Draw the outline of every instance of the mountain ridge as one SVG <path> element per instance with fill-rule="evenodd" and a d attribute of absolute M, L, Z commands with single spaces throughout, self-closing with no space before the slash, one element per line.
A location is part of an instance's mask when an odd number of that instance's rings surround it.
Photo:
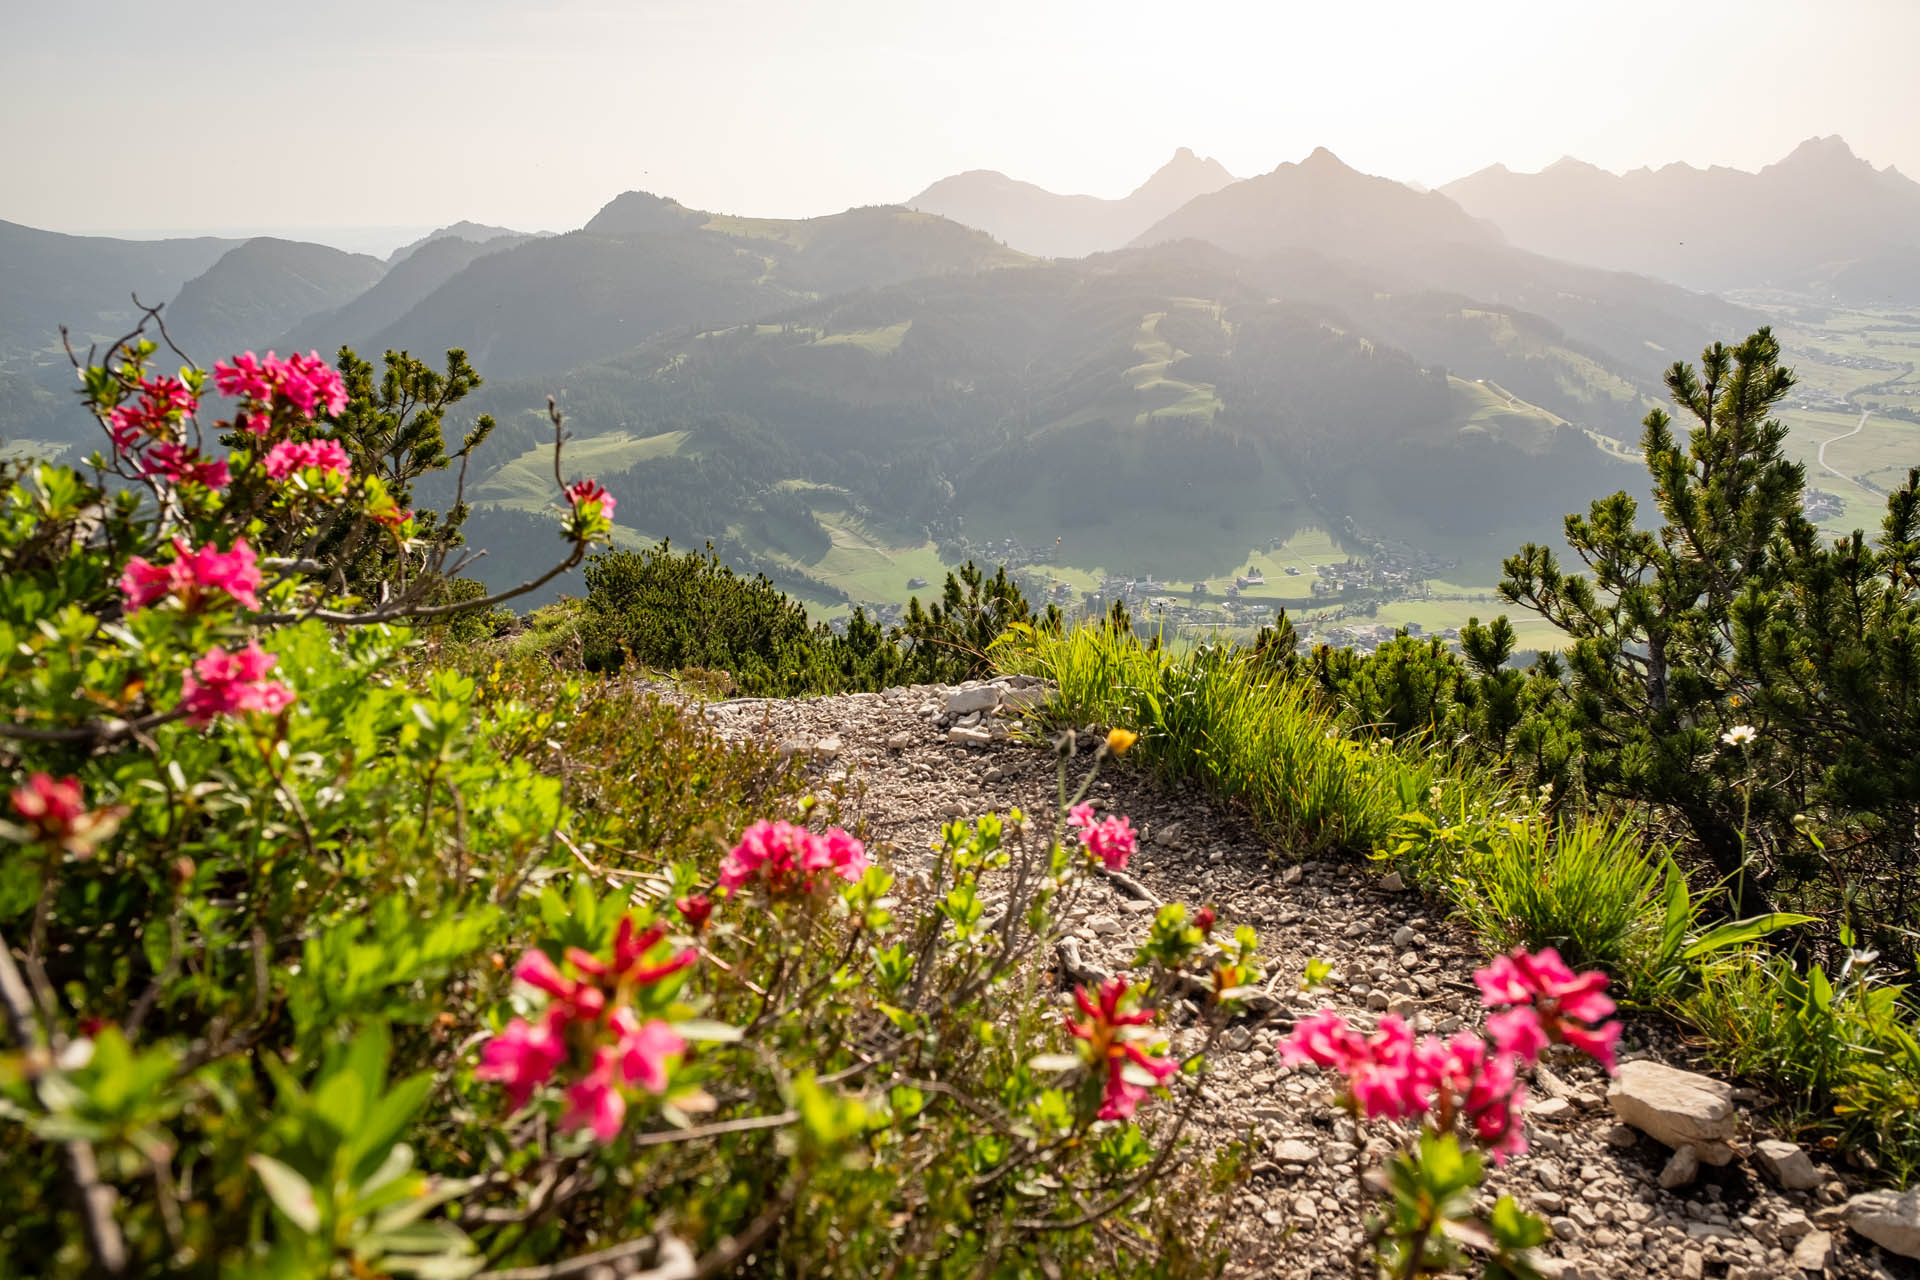
<path fill-rule="evenodd" d="M 1040 257 L 1075 258 L 1120 248 L 1146 227 L 1192 198 L 1231 183 L 1235 178 L 1216 160 L 1180 146 L 1171 158 L 1126 196 L 1114 199 L 1078 194 L 1061 194 L 995 170 L 975 169 L 938 180 L 904 203 L 909 207 L 946 216 L 959 223 L 981 229 L 1015 249 Z"/>
<path fill-rule="evenodd" d="M 1808 138 L 1780 159 L 1753 172 L 1719 165 L 1702 168 L 1682 162 L 1615 173 L 1584 162 L 1563 160 L 1535 173 L 1519 173 L 1500 165 L 1489 166 L 1439 188 L 1468 211 L 1496 223 L 1520 247 L 1565 260 L 1654 275 L 1691 288 L 1711 291 L 1762 288 L 1832 294 L 1863 304 L 1920 299 L 1920 186 L 1890 165 L 1878 169 L 1856 154 L 1838 134 Z"/>

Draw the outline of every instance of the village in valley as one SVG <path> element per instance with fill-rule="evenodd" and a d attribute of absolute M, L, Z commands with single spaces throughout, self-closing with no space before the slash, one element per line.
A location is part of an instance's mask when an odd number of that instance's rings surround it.
<path fill-rule="evenodd" d="M 1455 567 L 1454 562 L 1401 543 L 1374 542 L 1366 556 L 1292 565 L 1272 574 L 1253 564 L 1239 566 L 1230 577 L 1178 581 L 1142 574 L 1106 573 L 1087 586 L 1088 575 L 1056 567 L 1058 543 L 1039 548 L 1005 538 L 976 542 L 961 539 L 941 550 L 953 562 L 1004 568 L 1036 608 L 1054 605 L 1070 618 L 1105 616 L 1119 602 L 1141 632 L 1175 642 L 1257 631 L 1285 610 L 1296 629 L 1301 649 L 1323 644 L 1372 651 L 1403 629 L 1412 636 L 1426 634 L 1418 621 L 1397 625 L 1370 620 L 1378 607 L 1389 602 L 1430 599 L 1430 583 Z M 902 603 L 866 604 L 868 615 L 884 625 L 895 625 L 905 614 Z M 908 591 L 925 601 L 938 596 L 940 585 L 917 575 L 904 582 Z M 1457 646 L 1459 628 L 1450 626 L 1431 631 L 1451 647 Z M 1264 550 L 1279 553 L 1287 544 L 1276 538 Z"/>

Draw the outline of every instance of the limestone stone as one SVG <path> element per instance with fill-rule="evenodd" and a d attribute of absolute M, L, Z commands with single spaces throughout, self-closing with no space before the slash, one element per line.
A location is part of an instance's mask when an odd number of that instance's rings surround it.
<path fill-rule="evenodd" d="M 1848 1227 L 1892 1252 L 1911 1258 L 1920 1258 L 1920 1186 L 1898 1193 L 1886 1190 L 1871 1191 L 1855 1195 L 1845 1203 L 1845 1220 Z"/>
<path fill-rule="evenodd" d="M 1800 1239 L 1793 1252 L 1793 1263 L 1800 1270 L 1813 1272 L 1825 1272 L 1830 1264 L 1833 1247 L 1832 1235 L 1825 1231 L 1812 1231 Z"/>
<path fill-rule="evenodd" d="M 1756 1144 L 1754 1152 L 1755 1163 L 1776 1185 L 1788 1190 L 1808 1190 L 1819 1186 L 1824 1178 L 1803 1148 L 1794 1143 L 1778 1140 L 1764 1140 Z"/>
<path fill-rule="evenodd" d="M 944 699 L 944 709 L 948 715 L 961 715 L 993 710 L 999 703 L 1004 693 L 1002 687 L 993 685 L 980 685 L 956 688 L 947 693 Z"/>
<path fill-rule="evenodd" d="M 1733 1158 L 1727 1141 L 1736 1135 L 1738 1122 L 1730 1084 L 1709 1077 L 1645 1059 L 1621 1063 L 1608 1091 L 1608 1102 L 1620 1119 L 1671 1148 L 1695 1147 L 1696 1158 L 1707 1164 L 1724 1165 Z"/>
<path fill-rule="evenodd" d="M 1659 1174 L 1658 1183 L 1663 1189 L 1674 1190 L 1691 1185 L 1697 1178 L 1700 1165 L 1698 1150 L 1694 1145 L 1689 1144 L 1677 1148 Z"/>

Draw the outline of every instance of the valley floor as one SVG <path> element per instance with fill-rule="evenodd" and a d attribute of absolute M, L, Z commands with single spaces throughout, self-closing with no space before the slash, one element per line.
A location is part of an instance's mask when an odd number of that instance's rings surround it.
<path fill-rule="evenodd" d="M 1362 1143 L 1382 1151 L 1390 1133 L 1359 1134 L 1331 1103 L 1325 1076 L 1280 1065 L 1274 1042 L 1295 1016 L 1328 1005 L 1364 1023 L 1388 1006 L 1442 1033 L 1478 1024 L 1482 1012 L 1470 976 L 1483 957 L 1475 939 L 1441 919 L 1443 910 L 1411 893 L 1391 893 L 1363 866 L 1325 861 L 1294 865 L 1286 850 L 1269 848 L 1239 814 L 1196 793 L 1170 791 L 1124 765 L 1109 765 L 1092 794 L 1102 808 L 1130 815 L 1144 838 L 1129 868 L 1133 887 L 1104 881 L 1069 916 L 1081 962 L 1105 972 L 1124 967 L 1151 924 L 1156 900 L 1214 905 L 1223 930 L 1244 923 L 1259 930 L 1277 1008 L 1223 1036 L 1188 1135 L 1207 1147 L 1249 1136 L 1251 1174 L 1231 1204 L 1232 1275 L 1313 1278 L 1351 1275 L 1358 1220 L 1354 1159 Z M 1700 1182 L 1679 1191 L 1661 1190 L 1656 1179 L 1670 1152 L 1614 1120 L 1605 1101 L 1607 1078 L 1584 1058 L 1539 1073 L 1528 1123 L 1529 1151 L 1489 1177 L 1488 1192 L 1512 1194 L 1551 1222 L 1555 1235 L 1545 1275 L 1565 1277 L 1875 1277 L 1920 1275 L 1913 1263 L 1883 1252 L 1839 1225 L 1839 1205 L 1859 1182 L 1822 1166 L 1823 1184 L 1813 1191 L 1778 1191 L 1743 1161 L 1702 1172 Z M 870 845 L 887 849 L 908 893 L 944 821 L 1017 806 L 1039 817 L 1051 812 L 1055 778 L 1051 753 L 1014 739 L 971 748 L 948 741 L 938 687 L 804 700 L 742 700 L 708 705 L 702 712 L 728 739 L 760 739 L 806 757 L 821 780 L 843 774 L 853 793 L 847 818 L 864 820 Z M 1622 1057 L 1651 1056 L 1684 1066 L 1685 1054 L 1667 1025 L 1628 1018 Z M 1298 976 L 1314 956 L 1331 962 L 1336 981 L 1324 993 L 1298 994 Z M 1174 1029 L 1175 1050 L 1192 1050 L 1202 1033 L 1190 1027 Z M 1824 1248 L 1825 1268 L 1801 1269 Z"/>

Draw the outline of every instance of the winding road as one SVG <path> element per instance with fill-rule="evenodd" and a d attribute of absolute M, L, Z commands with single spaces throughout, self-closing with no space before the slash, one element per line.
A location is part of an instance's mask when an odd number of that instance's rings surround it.
<path fill-rule="evenodd" d="M 1864 428 L 1871 415 L 1871 410 L 1862 410 L 1859 421 L 1852 431 L 1835 436 L 1823 441 L 1818 447 L 1817 460 L 1823 469 L 1857 488 L 1861 487 L 1854 478 L 1841 472 L 1827 462 L 1826 452 L 1829 445 L 1859 434 Z"/>

